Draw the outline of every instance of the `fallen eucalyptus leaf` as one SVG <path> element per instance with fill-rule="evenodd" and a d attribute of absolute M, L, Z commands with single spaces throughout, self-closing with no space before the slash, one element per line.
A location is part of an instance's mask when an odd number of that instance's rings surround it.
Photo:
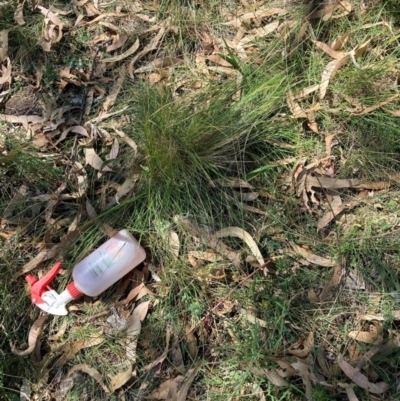
<path fill-rule="evenodd" d="M 13 354 L 21 356 L 27 355 L 33 352 L 33 350 L 34 350 L 39 337 L 42 332 L 43 328 L 43 325 L 48 315 L 46 314 L 37 319 L 33 324 L 30 330 L 28 340 L 28 348 L 24 350 L 18 350 L 12 342 L 10 340 L 11 351 Z"/>

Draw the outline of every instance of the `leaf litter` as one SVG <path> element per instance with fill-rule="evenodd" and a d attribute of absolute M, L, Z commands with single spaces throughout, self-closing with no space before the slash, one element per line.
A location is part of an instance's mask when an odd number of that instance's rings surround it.
<path fill-rule="evenodd" d="M 166 34 L 174 29 L 168 20 L 156 23 L 150 30 L 157 33 L 146 45 L 136 41 L 126 50 L 127 37 L 116 26 L 117 20 L 124 17 L 125 13 L 102 13 L 98 7 L 98 2 L 72 1 L 75 7 L 84 12 L 76 21 L 75 26 L 88 27 L 99 23 L 113 31 L 111 44 L 105 47 L 106 52 L 117 52 L 98 59 L 110 69 L 115 68 L 117 78 L 109 91 L 102 89 L 88 92 L 94 103 L 88 102 L 84 111 L 85 120 L 91 115 L 91 119 L 81 124 L 67 117 L 69 110 L 62 110 L 56 120 L 50 112 L 49 132 L 43 137 L 49 145 L 62 146 L 69 135 L 78 134 L 87 142 L 76 142 L 85 150 L 87 166 L 75 161 L 73 173 L 79 188 L 73 196 L 84 197 L 88 189 L 87 174 L 92 168 L 100 172 L 110 171 L 110 164 L 102 160 L 113 160 L 118 157 L 120 143 L 115 137 L 107 140 L 97 137 L 98 125 L 124 112 L 124 108 L 117 111 L 113 109 L 123 85 L 127 71 L 131 76 L 182 65 L 182 58 L 165 56 L 144 58 L 160 48 Z M 338 179 L 333 176 L 331 159 L 322 160 L 313 166 L 301 164 L 293 178 L 296 193 L 308 206 L 309 212 L 314 214 L 327 212 L 318 219 L 317 231 L 321 233 L 339 218 L 341 213 L 349 211 L 363 202 L 362 191 L 366 189 L 379 190 L 387 189 L 390 185 L 385 182 L 368 183 L 355 180 Z M 339 37 L 329 45 L 314 40 L 314 45 L 336 60 L 327 64 L 322 74 L 321 81 L 294 93 L 288 93 L 287 101 L 291 114 L 297 119 L 306 119 L 311 130 L 317 133 L 322 129 L 317 125 L 318 112 L 324 105 L 302 103 L 315 93 L 319 91 L 319 100 L 326 100 L 333 79 L 348 62 L 357 63 L 356 59 L 370 46 L 368 41 L 346 53 L 345 49 L 351 41 L 350 33 Z M 180 240 L 182 230 L 211 250 L 191 250 L 187 254 L 199 260 L 215 262 L 225 258 L 237 266 L 243 266 L 241 251 L 226 246 L 222 240 L 231 236 L 242 239 L 258 263 L 263 265 L 264 259 L 256 242 L 249 233 L 237 227 L 228 227 L 214 233 L 192 222 L 183 222 L 176 232 L 172 232 L 169 243 L 173 254 L 178 258 L 185 251 Z M 279 18 L 288 14 L 288 10 L 261 6 L 250 12 L 242 12 L 224 24 L 237 29 L 235 40 L 228 44 L 242 59 L 246 59 L 261 38 L 280 33 L 283 24 Z M 285 353 L 296 357 L 276 360 L 278 368 L 267 370 L 263 373 L 273 384 L 285 386 L 289 384 L 291 376 L 300 376 L 306 389 L 306 395 L 310 400 L 311 382 L 317 383 L 318 379 L 312 374 L 312 364 L 307 358 L 314 343 L 314 333 L 303 334 L 298 342 L 286 348 Z M 106 392 L 118 390 L 131 379 L 135 368 L 137 340 L 146 308 L 144 315 L 138 309 L 134 318 L 136 307 L 126 321 L 130 323 L 126 349 L 132 363 L 126 370 L 111 377 L 109 387 L 105 385 L 100 373 L 86 364 L 78 364 L 67 372 L 68 378 L 78 371 L 91 375 Z M 313 252 L 309 248 L 293 244 L 291 249 L 283 251 L 287 256 L 302 258 L 302 263 L 332 268 L 333 275 L 331 280 L 315 298 L 320 302 L 328 300 L 334 286 L 340 283 L 342 266 L 334 260 Z M 42 46 L 45 51 L 52 51 L 61 39 L 65 39 L 68 26 L 63 10 L 38 6 L 44 20 Z M 187 372 L 168 379 L 159 387 L 159 393 L 153 392 L 154 399 L 186 400 L 187 391 L 197 372 L 197 368 L 189 368 Z M 60 243 L 43 250 L 17 275 L 38 267 L 43 262 L 57 256 L 77 239 L 83 231 L 78 223 Z M 325 21 L 346 16 L 353 10 L 348 1 L 332 6 L 324 6 L 308 18 L 321 18 Z M 386 383 L 370 383 L 344 363 L 338 362 L 347 377 L 360 387 L 383 392 L 388 388 Z M 116 193 L 109 201 L 105 209 L 109 209 L 134 190 L 138 175 L 133 175 L 117 187 Z M 4 115 L 1 119 L 30 129 L 36 124 L 43 125 L 49 121 L 39 116 Z M 3 65 L 0 78 L 2 84 L 9 85 L 15 73 L 5 47 L 0 46 Z M 66 84 L 81 87 L 83 83 L 91 86 L 88 73 L 66 72 L 63 78 Z M 130 289 L 125 299 L 115 305 L 120 308 L 127 307 L 138 298 L 145 286 L 143 282 Z M 209 61 L 224 67 L 229 74 L 235 74 L 230 63 L 225 61 L 223 50 L 205 56 Z M 348 332 L 349 338 L 372 345 L 377 337 L 370 331 L 352 331 Z M 362 106 L 351 115 L 364 115 L 379 109 L 396 100 L 394 96 L 372 106 Z M 193 361 L 198 353 L 198 340 L 190 329 L 186 334 L 190 355 Z M 165 361 L 169 351 L 169 339 L 167 334 L 166 348 L 163 354 L 145 368 L 152 369 Z M 251 324 L 263 325 L 264 321 L 245 309 L 239 310 Z M 19 2 L 14 17 L 17 24 L 24 25 L 23 2 Z M 119 129 L 116 134 L 138 154 L 138 146 Z M 343 189 L 357 195 L 354 199 L 343 199 Z M 55 204 L 49 207 L 46 220 L 50 223 Z M 352 385 L 341 383 L 349 395 L 354 393 Z M 96 115 L 98 104 L 95 99 L 100 94 L 101 111 Z M 71 348 L 79 350 L 82 344 L 78 342 Z M 97 219 L 95 212 L 88 212 L 91 219 Z M 115 24 L 103 20 L 116 17 Z M 46 194 L 46 202 L 52 201 L 51 194 Z M 56 341 L 62 337 L 62 333 L 52 339 Z M 143 21 L 152 19 L 143 14 Z M 213 39 L 210 35 L 208 41 L 214 46 Z M 53 143 L 51 137 L 59 139 Z M 91 341 L 82 343 L 90 346 Z M 8 33 L 2 32 L 5 39 Z M 247 188 L 253 188 L 247 182 Z"/>

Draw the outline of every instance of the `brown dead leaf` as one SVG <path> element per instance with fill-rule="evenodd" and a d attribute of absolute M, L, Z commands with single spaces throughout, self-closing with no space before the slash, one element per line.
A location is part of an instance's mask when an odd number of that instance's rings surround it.
<path fill-rule="evenodd" d="M 126 34 L 121 34 L 117 33 L 116 35 L 113 35 L 113 39 L 112 43 L 108 46 L 106 47 L 106 51 L 109 52 L 115 51 L 116 50 L 124 46 L 128 38 L 128 35 Z"/>
<path fill-rule="evenodd" d="M 119 71 L 119 75 L 111 89 L 110 93 L 105 99 L 102 106 L 102 111 L 106 112 L 113 106 L 118 95 L 122 87 L 126 74 L 126 66 L 122 66 Z"/>
<path fill-rule="evenodd" d="M 366 389 L 370 392 L 374 394 L 382 394 L 390 388 L 390 384 L 385 382 L 375 383 L 370 383 L 366 376 L 361 373 L 357 368 L 355 368 L 345 361 L 342 356 L 339 356 L 338 363 L 343 372 L 356 384 L 361 388 Z"/>
<path fill-rule="evenodd" d="M 0 62 L 4 62 L 8 57 L 8 30 L 1 30 L 0 33 Z"/>
<path fill-rule="evenodd" d="M 307 293 L 307 297 L 310 303 L 315 304 L 315 303 L 319 303 L 320 301 L 319 297 L 318 297 L 313 289 L 309 289 Z"/>
<path fill-rule="evenodd" d="M 146 372 L 147 371 L 158 365 L 164 361 L 168 354 L 170 349 L 169 344 L 170 344 L 171 334 L 171 329 L 169 325 L 167 323 L 166 330 L 166 344 L 165 349 L 161 356 L 160 356 L 155 360 L 143 368 Z"/>
<path fill-rule="evenodd" d="M 163 58 L 159 58 L 152 61 L 146 65 L 135 70 L 134 71 L 135 74 L 140 73 L 150 72 L 156 70 L 179 65 L 183 63 L 183 60 L 179 59 L 175 57 L 161 57 Z"/>
<path fill-rule="evenodd" d="M 325 97 L 329 83 L 334 77 L 338 70 L 343 66 L 350 60 L 350 56 L 346 53 L 344 56 L 339 59 L 336 59 L 328 63 L 324 70 L 322 74 L 320 88 L 320 97 L 321 101 Z"/>
<path fill-rule="evenodd" d="M 363 108 L 363 110 L 359 111 L 352 112 L 351 115 L 357 116 L 361 116 L 372 112 L 388 104 L 399 97 L 399 94 L 396 94 L 394 95 L 385 101 L 381 102 L 369 107 Z"/>
<path fill-rule="evenodd" d="M 348 336 L 356 340 L 364 343 L 371 344 L 375 342 L 378 336 L 378 332 L 355 331 L 350 331 Z"/>
<path fill-rule="evenodd" d="M 71 368 L 68 372 L 66 376 L 66 377 L 70 377 L 73 373 L 80 371 L 85 373 L 91 376 L 100 386 L 103 390 L 104 392 L 109 393 L 109 391 L 102 379 L 102 377 L 100 373 L 95 369 L 86 364 L 78 364 Z"/>
<path fill-rule="evenodd" d="M 113 144 L 109 154 L 106 157 L 107 160 L 112 160 L 116 158 L 117 158 L 119 151 L 119 143 L 117 138 L 114 138 Z"/>
<path fill-rule="evenodd" d="M 133 365 L 136 361 L 136 352 L 138 337 L 140 333 L 142 324 L 141 324 L 147 314 L 150 302 L 151 301 L 147 301 L 140 304 L 135 308 L 132 314 L 128 317 L 127 322 L 127 335 L 126 352 L 126 356 L 129 361 Z"/>
<path fill-rule="evenodd" d="M 140 283 L 137 287 L 133 288 L 129 293 L 126 299 L 123 300 L 115 303 L 118 306 L 129 304 L 128 303 L 135 299 L 144 287 L 145 285 L 142 283 Z"/>
<path fill-rule="evenodd" d="M 277 373 L 276 369 L 268 369 L 270 370 L 265 370 L 265 375 L 271 382 L 273 384 L 276 386 L 280 387 L 284 387 L 289 385 L 289 383 Z"/>
<path fill-rule="evenodd" d="M 212 54 L 207 56 L 206 55 L 205 59 L 217 64 L 218 64 L 224 67 L 232 67 L 232 65 L 218 54 Z"/>
<path fill-rule="evenodd" d="M 317 91 L 318 90 L 320 86 L 319 84 L 315 84 L 315 85 L 310 86 L 291 96 L 291 99 L 296 100 L 305 97 L 310 94 Z"/>
<path fill-rule="evenodd" d="M 166 31 L 167 27 L 171 26 L 170 25 L 170 18 L 168 18 L 159 24 L 158 23 L 159 31 L 157 34 L 146 47 L 135 56 L 132 59 L 129 63 L 128 67 L 128 71 L 132 79 L 134 77 L 133 72 L 134 74 L 134 67 L 135 63 L 150 52 L 151 52 L 158 49 L 159 43 L 163 37 Z"/>
<path fill-rule="evenodd" d="M 317 41 L 313 41 L 313 42 L 316 46 L 322 50 L 331 57 L 335 59 L 339 60 L 345 56 L 345 53 L 341 52 L 339 52 L 331 48 L 330 46 L 323 42 Z"/>
<path fill-rule="evenodd" d="M 258 20 L 275 15 L 281 16 L 287 14 L 288 12 L 287 10 L 280 8 L 266 8 L 263 6 L 257 10 L 253 12 L 246 13 L 230 21 L 223 23 L 223 25 L 227 25 L 232 26 L 238 29 L 244 22 L 248 22 L 252 20 Z"/>
<path fill-rule="evenodd" d="M 318 134 L 319 133 L 318 126 L 318 125 L 315 119 L 315 113 L 312 109 L 311 111 L 308 111 L 307 116 L 308 121 L 307 122 L 307 126 L 314 132 Z"/>
<path fill-rule="evenodd" d="M 261 327 L 266 328 L 268 327 L 267 322 L 263 320 L 256 317 L 252 314 L 246 310 L 242 308 L 240 311 L 241 315 L 243 315 L 250 323 L 258 325 Z"/>
<path fill-rule="evenodd" d="M 92 347 L 101 344 L 104 340 L 104 338 L 100 336 L 104 333 L 100 329 L 99 333 L 91 337 L 82 340 L 71 342 L 66 343 L 60 348 L 60 352 L 62 352 L 62 356 L 58 359 L 54 365 L 55 367 L 59 367 L 63 366 L 65 362 L 73 358 L 79 351 L 83 349 Z"/>
<path fill-rule="evenodd" d="M 95 169 L 102 172 L 107 171 L 112 171 L 106 164 L 105 166 L 103 161 L 92 147 L 88 147 L 87 149 L 86 147 L 86 164 L 91 166 Z"/>
<path fill-rule="evenodd" d="M 294 99 L 293 94 L 289 90 L 287 97 L 287 103 L 292 114 L 294 118 L 307 118 L 307 116 L 306 111 L 302 109 L 300 105 Z"/>
<path fill-rule="evenodd" d="M 186 401 L 188 392 L 191 385 L 200 367 L 189 369 L 187 373 L 183 376 L 181 380 L 177 381 L 172 385 L 170 386 L 166 401 Z"/>
<path fill-rule="evenodd" d="M 66 129 L 62 132 L 60 137 L 55 143 L 55 145 L 57 145 L 67 137 L 68 133 L 72 132 L 86 137 L 89 138 L 89 135 L 87 131 L 84 127 L 80 126 L 73 126 Z"/>
<path fill-rule="evenodd" d="M 179 237 L 177 233 L 173 231 L 171 231 L 169 235 L 169 245 L 171 252 L 176 258 L 179 256 L 180 244 Z"/>
<path fill-rule="evenodd" d="M 118 128 L 113 127 L 114 131 L 134 150 L 134 157 L 136 157 L 138 153 L 138 149 L 137 144 L 122 131 L 117 129 Z"/>
<path fill-rule="evenodd" d="M 170 379 L 169 379 L 161 383 L 159 387 L 150 394 L 149 397 L 151 399 L 160 400 L 164 400 L 167 398 L 169 391 L 171 387 L 177 387 L 180 382 L 181 382 L 183 378 L 184 377 L 180 375 L 174 378 Z"/>
<path fill-rule="evenodd" d="M 15 279 L 28 272 L 34 269 L 41 263 L 47 260 L 52 259 L 60 255 L 64 251 L 70 247 L 75 241 L 87 228 L 82 228 L 70 232 L 64 237 L 62 239 L 60 243 L 53 246 L 49 249 L 42 249 L 37 256 L 24 265 L 24 267 L 16 273 L 14 274 L 13 279 Z"/>
<path fill-rule="evenodd" d="M 219 255 L 213 252 L 201 251 L 190 251 L 189 250 L 188 255 L 193 257 L 197 259 L 199 259 L 210 262 L 215 262 L 223 260 L 222 256 Z"/>
<path fill-rule="evenodd" d="M 316 255 L 309 250 L 301 247 L 293 243 L 291 243 L 292 248 L 293 246 L 294 252 L 289 252 L 289 254 L 294 255 L 298 254 L 302 256 L 307 262 L 321 266 L 328 267 L 332 267 L 336 265 L 336 263 L 333 259 L 329 259 Z"/>
<path fill-rule="evenodd" d="M 12 65 L 10 59 L 6 56 L 5 60 L 7 64 L 5 65 L 7 66 L 1 65 L 1 67 L 0 85 L 7 83 L 11 84 L 11 81 Z M 26 120 L 30 117 L 33 118 L 33 116 L 12 116 L 6 115 L 7 116 L 1 115 L 0 116 L 0 117 L 4 116 L 4 120 L 2 121 L 17 122 L 21 122 L 19 121 L 12 121 L 8 119 L 12 118 L 10 119 L 21 117 L 22 120 L 25 117 Z M 40 116 L 34 116 L 37 118 L 41 120 L 43 120 L 43 118 L 38 117 Z"/>
<path fill-rule="evenodd" d="M 132 377 L 133 370 L 132 369 L 132 365 L 130 365 L 127 370 L 124 371 L 115 375 L 110 378 L 110 384 L 109 384 L 111 392 L 113 392 L 127 383 Z"/>
<path fill-rule="evenodd" d="M 18 3 L 18 5 L 14 13 L 14 19 L 16 23 L 20 26 L 26 25 L 25 24 L 25 22 L 23 14 L 23 9 L 25 2 L 25 0 L 19 0 Z"/>
<path fill-rule="evenodd" d="M 42 332 L 43 328 L 43 325 L 48 315 L 46 314 L 37 319 L 33 324 L 30 330 L 28 340 L 28 348 L 24 350 L 18 350 L 12 342 L 10 340 L 11 351 L 13 354 L 21 356 L 27 355 L 33 352 L 33 350 L 34 350 L 39 337 Z"/>
<path fill-rule="evenodd" d="M 101 222 L 97 219 L 97 214 L 94 208 L 87 199 L 86 201 L 86 209 L 87 213 L 90 218 L 90 219 L 95 221 L 100 231 L 104 234 L 109 236 L 110 238 L 118 232 L 109 225 L 109 224 Z"/>
<path fill-rule="evenodd" d="M 238 253 L 231 250 L 215 235 L 212 234 L 208 229 L 201 227 L 193 222 L 189 219 L 183 216 L 178 215 L 174 217 L 175 222 L 182 228 L 189 233 L 195 237 L 199 238 L 200 242 L 205 245 L 213 249 L 231 261 L 235 266 L 239 267 L 241 263 Z"/>
<path fill-rule="evenodd" d="M 303 348 L 299 350 L 297 344 L 295 345 L 290 346 L 286 351 L 288 353 L 294 355 L 298 357 L 304 357 L 309 354 L 310 351 L 314 344 L 314 336 L 313 332 L 310 332 L 308 336 L 305 340 L 303 344 Z"/>
<path fill-rule="evenodd" d="M 106 204 L 104 209 L 107 210 L 116 204 L 120 202 L 120 200 L 132 190 L 133 190 L 137 182 L 141 175 L 135 174 L 132 177 L 128 177 L 123 183 L 123 184 L 119 186 L 115 195 L 110 201 Z"/>
<path fill-rule="evenodd" d="M 236 237 L 242 239 L 247 245 L 260 264 L 264 264 L 264 260 L 260 251 L 256 243 L 249 233 L 242 229 L 238 227 L 227 227 L 215 233 L 216 238 L 222 238 L 230 236 Z"/>
<path fill-rule="evenodd" d="M 253 29 L 250 31 L 248 35 L 247 35 L 238 42 L 238 46 L 243 46 L 248 43 L 268 35 L 277 29 L 279 25 L 279 21 L 277 20 L 275 21 L 270 23 L 262 27 Z"/>
<path fill-rule="evenodd" d="M 340 51 L 347 42 L 350 36 L 350 32 L 339 37 L 331 44 L 331 48 L 336 51 Z"/>
<path fill-rule="evenodd" d="M 199 350 L 198 345 L 197 339 L 190 326 L 186 326 L 186 338 L 187 350 L 192 361 L 196 359 Z"/>
<path fill-rule="evenodd" d="M 310 186 L 321 188 L 329 189 L 333 190 L 334 189 L 353 188 L 357 188 L 361 183 L 358 179 L 338 179 L 329 177 L 321 176 L 307 176 L 307 180 Z"/>
<path fill-rule="evenodd" d="M 126 51 L 120 55 L 104 59 L 101 60 L 102 63 L 111 63 L 115 62 L 120 61 L 130 56 L 135 53 L 138 49 L 140 44 L 139 41 L 139 39 L 136 39 L 135 43 Z"/>

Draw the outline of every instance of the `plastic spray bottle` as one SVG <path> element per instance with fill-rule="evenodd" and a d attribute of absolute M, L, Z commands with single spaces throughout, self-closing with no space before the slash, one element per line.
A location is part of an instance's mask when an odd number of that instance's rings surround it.
<path fill-rule="evenodd" d="M 32 303 L 36 305 L 45 312 L 55 315 L 67 315 L 68 311 L 65 305 L 70 301 L 78 298 L 84 294 L 93 297 L 97 296 L 103 292 L 142 262 L 144 261 L 146 255 L 144 250 L 139 244 L 137 240 L 126 230 L 121 230 L 76 265 L 72 271 L 73 281 L 67 285 L 66 289 L 60 294 L 50 288 L 49 285 L 62 267 L 62 262 L 57 262 L 48 273 L 39 280 L 31 274 L 27 275 L 26 279 L 31 287 L 31 297 Z"/>

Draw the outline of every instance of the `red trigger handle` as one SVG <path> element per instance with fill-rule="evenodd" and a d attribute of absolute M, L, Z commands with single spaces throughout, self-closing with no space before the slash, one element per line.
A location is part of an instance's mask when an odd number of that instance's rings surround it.
<path fill-rule="evenodd" d="M 32 274 L 28 274 L 25 278 L 28 283 L 31 287 L 31 298 L 33 303 L 36 304 L 44 303 L 41 296 L 46 290 L 51 282 L 55 277 L 58 273 L 62 266 L 62 262 L 59 261 L 39 280 L 34 276 Z"/>

